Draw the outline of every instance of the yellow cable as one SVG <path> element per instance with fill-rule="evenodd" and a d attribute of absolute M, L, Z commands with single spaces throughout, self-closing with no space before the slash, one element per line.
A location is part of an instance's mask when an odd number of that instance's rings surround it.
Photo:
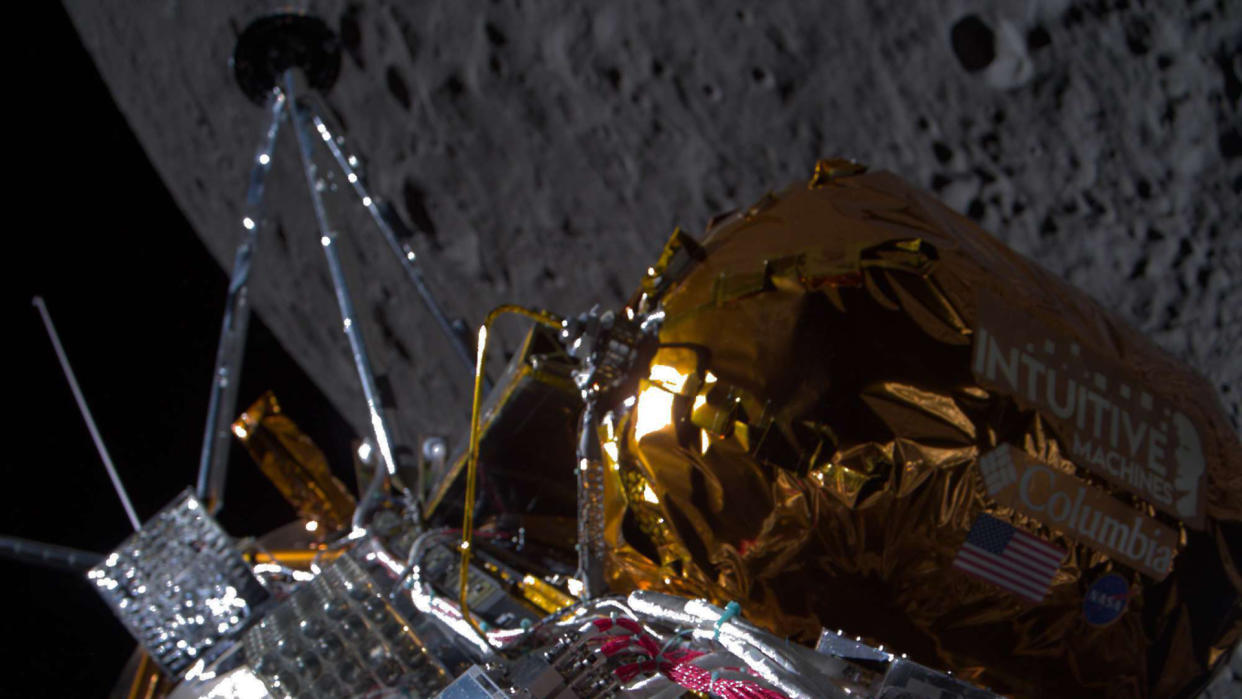
<path fill-rule="evenodd" d="M 515 305 L 507 304 L 496 307 L 488 314 L 479 330 L 469 440 L 465 494 L 465 502 L 462 529 L 459 600 L 462 616 L 486 642 L 486 634 L 470 612 L 467 601 L 469 580 L 468 573 L 472 550 L 473 528 L 473 515 L 480 434 L 479 427 L 487 346 L 491 326 L 498 317 L 507 313 L 523 316 L 543 325 L 559 330 L 562 326 L 562 318 L 547 311 L 529 309 Z"/>

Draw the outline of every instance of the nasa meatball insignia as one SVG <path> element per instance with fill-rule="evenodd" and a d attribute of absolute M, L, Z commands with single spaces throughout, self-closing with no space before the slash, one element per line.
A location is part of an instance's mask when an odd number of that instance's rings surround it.
<path fill-rule="evenodd" d="M 1110 573 L 1099 578 L 1091 585 L 1083 599 L 1083 615 L 1088 624 L 1099 627 L 1107 626 L 1118 619 L 1126 610 L 1130 594 L 1129 584 L 1120 574 Z"/>

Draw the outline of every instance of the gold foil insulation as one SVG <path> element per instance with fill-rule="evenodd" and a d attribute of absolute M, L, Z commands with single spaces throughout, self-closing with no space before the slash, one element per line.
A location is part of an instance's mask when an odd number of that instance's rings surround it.
<path fill-rule="evenodd" d="M 868 173 L 849 161 L 824 161 L 809 184 L 795 185 L 719 222 L 699 248 L 679 231 L 669 246 L 695 246 L 696 261 L 683 270 L 666 270 L 671 248 L 650 271 L 632 307 L 664 310 L 660 344 L 633 398 L 604 416 L 599 431 L 604 460 L 609 584 L 615 589 L 656 588 L 740 603 L 747 619 L 806 643 L 823 628 L 842 629 L 1002 692 L 1033 696 L 1165 696 L 1192 688 L 1242 632 L 1239 538 L 1242 527 L 1242 449 L 1208 384 L 1081 293 L 891 173 Z M 978 516 L 985 513 L 1066 551 L 1038 604 L 952 566 Z M 1129 584 L 1128 595 L 1112 596 L 1102 615 L 1092 585 L 1112 572 Z"/>
<path fill-rule="evenodd" d="M 273 393 L 267 392 L 237 418 L 232 427 L 234 434 L 245 446 L 260 468 L 297 512 L 300 518 L 318 523 L 319 531 L 325 533 L 350 529 L 355 500 L 343 484 L 332 475 L 322 452 L 281 409 Z"/>

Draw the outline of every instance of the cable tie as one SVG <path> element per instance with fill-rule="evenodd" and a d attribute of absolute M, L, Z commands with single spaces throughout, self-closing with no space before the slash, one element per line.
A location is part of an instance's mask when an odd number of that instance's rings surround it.
<path fill-rule="evenodd" d="M 735 601 L 730 601 L 726 606 L 719 618 L 715 621 L 714 628 L 713 641 L 718 641 L 722 626 L 740 613 L 741 608 L 739 603 Z"/>
<path fill-rule="evenodd" d="M 657 670 L 662 662 L 667 662 L 665 655 L 666 651 L 683 636 L 693 633 L 693 629 L 686 629 L 678 632 L 667 640 L 659 650 L 657 654 L 653 659 L 656 664 Z"/>

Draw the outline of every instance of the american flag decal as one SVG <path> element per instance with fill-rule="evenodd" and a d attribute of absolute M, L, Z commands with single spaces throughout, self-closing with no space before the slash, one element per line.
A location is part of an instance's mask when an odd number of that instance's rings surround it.
<path fill-rule="evenodd" d="M 953 562 L 954 567 L 1015 593 L 1032 602 L 1040 602 L 1048 591 L 1052 578 L 1065 555 L 1065 551 L 987 514 L 980 514 L 975 520 L 967 538 Z"/>

